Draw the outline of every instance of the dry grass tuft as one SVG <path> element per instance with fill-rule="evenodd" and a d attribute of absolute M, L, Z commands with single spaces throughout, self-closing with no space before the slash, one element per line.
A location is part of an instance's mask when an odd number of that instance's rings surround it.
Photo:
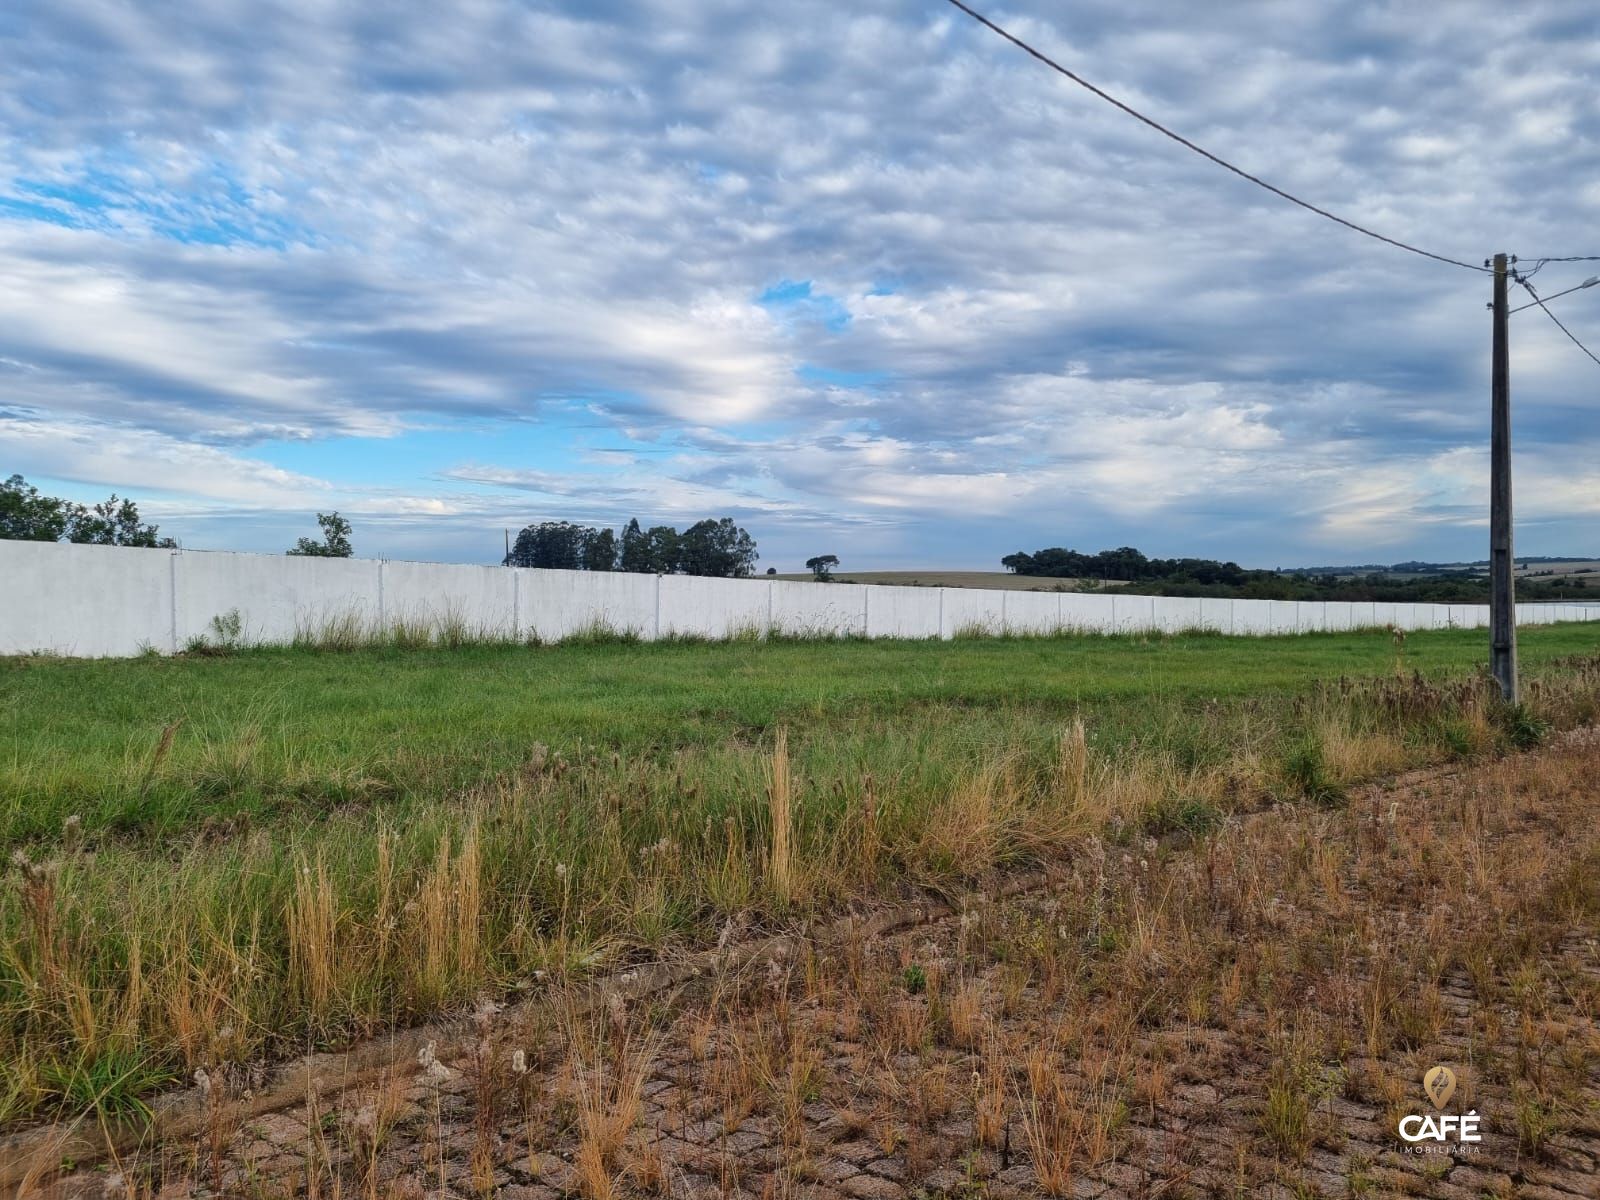
<path fill-rule="evenodd" d="M 661 1044 L 661 1035 L 628 1015 L 619 1001 L 603 1019 L 587 1020 L 569 1011 L 564 1022 L 569 1054 L 568 1064 L 577 1119 L 577 1142 L 573 1162 L 581 1193 L 591 1200 L 607 1200 L 617 1194 L 619 1158 L 638 1124 L 643 1092 Z"/>
<path fill-rule="evenodd" d="M 793 828 L 793 803 L 787 730 L 780 728 L 777 732 L 771 757 L 768 800 L 771 835 L 769 859 L 769 882 L 774 895 L 780 905 L 788 906 L 794 895 Z"/>

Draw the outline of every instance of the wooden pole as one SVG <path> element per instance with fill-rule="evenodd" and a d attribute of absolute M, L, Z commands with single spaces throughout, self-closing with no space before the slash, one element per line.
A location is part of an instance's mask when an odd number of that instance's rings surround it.
<path fill-rule="evenodd" d="M 1491 477 L 1490 542 L 1491 599 L 1490 608 L 1491 650 L 1490 668 L 1507 702 L 1518 702 L 1514 576 L 1509 376 L 1507 284 L 1507 256 L 1502 253 L 1494 256 L 1491 404 Z"/>

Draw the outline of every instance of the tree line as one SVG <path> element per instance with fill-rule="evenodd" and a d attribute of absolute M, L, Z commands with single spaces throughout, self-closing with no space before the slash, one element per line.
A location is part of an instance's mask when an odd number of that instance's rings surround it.
<path fill-rule="evenodd" d="M 141 522 L 136 503 L 113 494 L 106 500 L 90 506 L 42 494 L 19 474 L 13 474 L 0 485 L 0 539 L 159 548 L 175 547 L 173 539 L 160 537 L 157 526 Z"/>
<path fill-rule="evenodd" d="M 1183 577 L 1207 584 L 1242 584 L 1251 573 L 1232 562 L 1192 558 L 1161 559 L 1147 557 L 1135 548 L 1127 546 L 1090 555 L 1059 547 L 1039 550 L 1031 554 L 1020 551 L 1001 558 L 1001 566 L 1019 575 L 1108 580 L 1131 582 Z"/>
<path fill-rule="evenodd" d="M 1402 602 L 1485 602 L 1488 597 L 1487 577 L 1442 570 L 1432 577 L 1400 579 L 1376 573 L 1357 576 L 1327 574 L 1319 575 L 1243 569 L 1237 563 L 1195 558 L 1149 558 L 1133 547 L 1123 547 L 1090 555 L 1059 547 L 1002 557 L 1001 565 L 1020 575 L 1080 579 L 1089 587 L 1092 580 L 1118 581 L 1123 593 L 1220 598 Z M 1563 577 L 1548 581 L 1517 580 L 1518 597 L 1529 600 L 1556 600 L 1570 598 L 1586 584 L 1582 578 Z"/>
<path fill-rule="evenodd" d="M 547 521 L 526 526 L 519 533 L 503 561 L 507 566 L 740 578 L 751 575 L 758 555 L 755 541 L 748 532 L 727 518 L 699 520 L 681 532 L 669 524 L 643 528 L 637 519 L 630 519 L 620 533 L 604 527 L 596 528 L 565 521 Z"/>
<path fill-rule="evenodd" d="M 1126 584 L 1118 590 L 1153 595 L 1282 600 L 1309 600 L 1487 604 L 1489 597 L 1488 577 L 1453 574 L 1403 579 L 1377 574 L 1356 577 L 1287 575 L 1272 571 L 1250 571 L 1242 584 L 1206 584 L 1185 575 Z M 1562 576 L 1551 579 L 1517 579 L 1516 598 L 1527 601 L 1584 599 L 1585 580 L 1581 577 Z"/>

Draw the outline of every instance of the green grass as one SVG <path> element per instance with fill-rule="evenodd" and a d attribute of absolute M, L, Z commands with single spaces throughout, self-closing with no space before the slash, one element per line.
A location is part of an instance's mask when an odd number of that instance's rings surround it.
<path fill-rule="evenodd" d="M 341 654 L 269 649 L 218 657 L 89 661 L 40 658 L 0 660 L 0 846 L 57 835 L 75 813 L 86 833 L 104 829 L 169 837 L 206 821 L 238 816 L 305 819 L 348 804 L 426 804 L 523 765 L 536 744 L 572 755 L 599 753 L 660 758 L 688 748 L 710 752 L 760 741 L 778 724 L 789 725 L 800 743 L 815 738 L 857 745 L 869 757 L 932 727 L 960 753 L 979 754 L 1033 736 L 1053 740 L 1063 718 L 1083 715 L 1099 745 L 1183 736 L 1189 710 L 1209 704 L 1261 703 L 1305 690 L 1313 681 L 1393 672 L 1397 655 L 1387 634 L 1371 633 L 1249 639 L 1215 637 L 996 639 L 955 642 L 790 642 L 370 650 Z M 1470 672 L 1485 658 L 1484 635 L 1473 630 L 1413 634 L 1400 661 L 1430 677 Z M 1526 668 L 1600 646 L 1600 626 L 1570 625 L 1524 630 L 1521 655 Z"/>
<path fill-rule="evenodd" d="M 132 1112 L 159 1081 L 208 1065 L 339 1040 L 430 1015 L 527 981 L 712 940 L 731 918 L 778 922 L 868 893 L 1046 859 L 1094 831 L 1205 836 L 1234 806 L 1285 797 L 1335 804 L 1351 782 L 1386 769 L 1522 745 L 1600 710 L 1600 625 L 1565 625 L 1521 633 L 1529 706 L 1503 713 L 1476 678 L 1487 648 L 1481 631 L 1413 633 L 1400 656 L 1387 632 L 1248 639 L 1211 636 L 828 642 L 643 643 L 597 637 L 581 645 L 271 650 L 116 661 L 0 659 L 0 847 L 13 864 L 0 882 L 0 1121 L 46 1110 Z M 789 821 L 792 858 L 779 885 L 770 860 L 777 820 Z M 787 786 L 777 804 L 778 729 L 787 730 Z"/>

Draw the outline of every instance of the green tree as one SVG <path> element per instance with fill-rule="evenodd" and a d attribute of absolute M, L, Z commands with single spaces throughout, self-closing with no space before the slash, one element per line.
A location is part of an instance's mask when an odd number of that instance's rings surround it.
<path fill-rule="evenodd" d="M 690 575 L 733 578 L 750 576 L 757 556 L 755 542 L 747 532 L 734 524 L 730 517 L 717 520 L 708 519 L 698 522 L 683 532 L 680 539 L 678 562 L 680 571 Z"/>
<path fill-rule="evenodd" d="M 57 498 L 42 495 L 19 474 L 12 474 L 0 487 L 0 539 L 54 542 L 62 540 L 67 534 L 76 506 Z"/>
<path fill-rule="evenodd" d="M 681 562 L 681 538 L 675 527 L 668 525 L 651 527 L 646 533 L 646 570 L 657 574 L 670 574 L 679 572 Z"/>
<path fill-rule="evenodd" d="M 805 561 L 805 567 L 813 572 L 814 579 L 818 581 L 825 581 L 829 579 L 833 568 L 839 565 L 839 559 L 836 555 L 828 554 L 814 557 Z"/>
<path fill-rule="evenodd" d="M 157 526 L 140 522 L 137 504 L 114 495 L 90 508 L 64 499 L 43 495 L 20 475 L 14 474 L 0 485 L 0 538 L 55 542 L 64 540 L 79 544 L 163 548 L 175 546 L 173 539 L 159 537 Z"/>
<path fill-rule="evenodd" d="M 633 518 L 628 521 L 622 532 L 620 542 L 619 569 L 624 572 L 645 573 L 651 571 L 650 546 L 650 538 L 641 528 L 637 519 Z"/>
<path fill-rule="evenodd" d="M 609 528 L 587 530 L 581 549 L 582 569 L 593 571 L 612 571 L 616 569 L 618 552 L 616 534 Z"/>
<path fill-rule="evenodd" d="M 68 532 L 68 539 L 72 543 L 155 548 L 168 548 L 176 545 L 172 538 L 159 538 L 157 527 L 140 522 L 137 506 L 131 500 L 120 499 L 115 494 L 87 510 L 77 507 Z"/>
<path fill-rule="evenodd" d="M 290 556 L 341 558 L 353 557 L 350 522 L 336 511 L 330 514 L 317 513 L 317 521 L 324 535 L 321 542 L 305 537 L 298 539 L 295 546 L 286 552 Z"/>
<path fill-rule="evenodd" d="M 584 567 L 585 546 L 596 531 L 567 521 L 547 521 L 527 526 L 518 535 L 504 565 L 532 568 L 577 570 Z"/>

